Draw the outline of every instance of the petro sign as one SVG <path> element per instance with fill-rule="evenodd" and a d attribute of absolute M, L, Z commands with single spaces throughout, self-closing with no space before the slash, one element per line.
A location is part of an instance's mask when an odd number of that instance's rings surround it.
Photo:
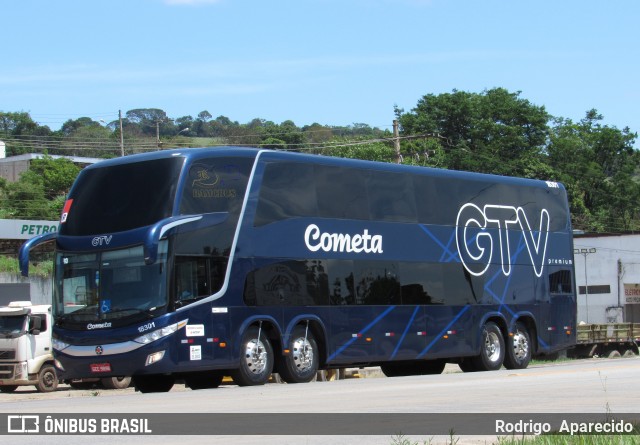
<path fill-rule="evenodd" d="M 29 239 L 37 235 L 58 231 L 59 225 L 58 221 L 14 220 L 0 219 L 0 239 Z"/>

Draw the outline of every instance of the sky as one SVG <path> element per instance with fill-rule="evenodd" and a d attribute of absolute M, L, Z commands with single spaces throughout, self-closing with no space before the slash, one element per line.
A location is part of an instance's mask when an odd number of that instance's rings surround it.
<path fill-rule="evenodd" d="M 56 130 L 67 120 L 85 117 L 110 122 L 133 108 L 161 108 L 171 118 L 194 116 L 206 110 L 214 117 L 222 115 L 244 124 L 256 118 L 279 123 L 289 119 L 300 127 L 314 123 L 325 125 L 351 125 L 358 123 L 391 129 L 395 106 L 410 112 L 424 95 L 448 93 L 457 90 L 478 93 L 496 87 L 505 88 L 556 116 L 578 121 L 592 108 L 604 115 L 603 124 L 640 131 L 640 1 L 632 0 L 294 0 L 5 0 L 0 7 L 0 37 L 5 41 L 0 52 L 0 112 L 27 111 L 36 122 Z"/>

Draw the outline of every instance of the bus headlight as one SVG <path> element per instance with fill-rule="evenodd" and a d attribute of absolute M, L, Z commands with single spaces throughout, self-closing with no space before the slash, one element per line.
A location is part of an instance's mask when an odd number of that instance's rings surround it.
<path fill-rule="evenodd" d="M 52 341 L 52 345 L 53 349 L 60 351 L 61 351 L 65 349 L 70 346 L 69 344 L 65 342 L 55 338 L 53 338 Z"/>
<path fill-rule="evenodd" d="M 134 339 L 135 342 L 143 344 L 149 344 L 176 332 L 187 324 L 188 319 L 153 331 L 145 334 Z"/>

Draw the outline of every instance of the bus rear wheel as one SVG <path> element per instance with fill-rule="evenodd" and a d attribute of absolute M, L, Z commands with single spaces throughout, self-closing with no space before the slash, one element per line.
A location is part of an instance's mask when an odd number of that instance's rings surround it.
<path fill-rule="evenodd" d="M 319 365 L 319 357 L 317 345 L 315 338 L 311 331 L 303 327 L 298 327 L 294 329 L 289 346 L 289 353 L 283 357 L 278 370 L 282 380 L 288 383 L 306 383 L 315 380 Z"/>
<path fill-rule="evenodd" d="M 241 354 L 239 368 L 233 371 L 231 375 L 234 382 L 240 386 L 246 386 L 261 385 L 267 382 L 273 369 L 274 357 L 272 346 L 267 338 L 262 331 L 255 327 L 251 327 L 245 333 L 242 338 L 240 353 Z"/>
<path fill-rule="evenodd" d="M 137 391 L 144 393 L 169 392 L 175 383 L 175 378 L 170 375 L 142 375 L 140 376 L 134 377 L 134 385 Z"/>
<path fill-rule="evenodd" d="M 517 322 L 513 335 L 508 337 L 506 352 L 504 359 L 504 366 L 508 369 L 525 369 L 528 365 L 531 359 L 531 343 L 530 336 L 524 324 Z"/>
<path fill-rule="evenodd" d="M 504 361 L 505 351 L 505 342 L 501 331 L 495 323 L 491 322 L 487 322 L 482 329 L 481 340 L 482 344 L 480 354 L 472 359 L 473 367 L 479 371 L 490 371 L 500 369 Z"/>

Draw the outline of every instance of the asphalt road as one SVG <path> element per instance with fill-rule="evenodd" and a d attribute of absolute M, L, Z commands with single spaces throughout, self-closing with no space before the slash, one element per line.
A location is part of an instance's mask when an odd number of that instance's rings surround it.
<path fill-rule="evenodd" d="M 169 393 L 142 395 L 132 390 L 89 390 L 79 391 L 64 387 L 54 393 L 40 394 L 27 387 L 10 394 L 0 394 L 0 413 L 15 415 L 38 414 L 42 416 L 64 413 L 96 413 L 96 418 L 113 417 L 120 413 L 139 413 L 141 418 L 156 413 L 175 413 L 176 417 L 163 414 L 165 420 L 175 420 L 174 428 L 180 432 L 180 425 L 192 422 L 187 413 L 237 413 L 230 417 L 228 426 L 236 435 L 196 435 L 197 430 L 177 436 L 167 435 L 133 436 L 116 435 L 52 436 L 22 436 L 14 443 L 81 444 L 170 444 L 224 443 L 251 444 L 400 444 L 400 438 L 390 431 L 386 434 L 372 435 L 385 419 L 380 413 L 388 414 L 389 421 L 401 420 L 400 424 L 405 429 L 404 419 L 444 420 L 455 417 L 469 423 L 482 418 L 483 413 L 516 413 L 525 421 L 530 420 L 520 413 L 545 413 L 560 417 L 576 413 L 640 413 L 640 392 L 637 383 L 640 372 L 640 357 L 623 359 L 592 359 L 531 366 L 527 369 L 464 374 L 449 366 L 443 375 L 394 378 L 375 378 L 376 372 L 369 373 L 371 378 L 350 379 L 294 385 L 270 384 L 259 387 L 239 387 L 226 384 L 217 389 L 192 391 L 179 384 Z M 409 434 L 403 439 L 409 439 L 411 444 L 448 444 L 450 437 L 437 429 L 436 434 Z M 267 418 L 285 435 L 277 433 L 242 435 Z M 478 444 L 491 443 L 496 435 L 471 434 L 456 437 L 458 444 L 474 443 Z M 357 428 L 357 433 L 350 435 L 325 435 L 341 427 L 350 427 L 364 419 L 369 418 L 371 423 Z M 204 428 L 214 428 L 217 416 L 208 414 L 203 417 L 192 416 Z M 281 413 L 272 419 L 267 417 L 271 413 Z M 309 430 L 315 434 L 305 434 Z"/>

